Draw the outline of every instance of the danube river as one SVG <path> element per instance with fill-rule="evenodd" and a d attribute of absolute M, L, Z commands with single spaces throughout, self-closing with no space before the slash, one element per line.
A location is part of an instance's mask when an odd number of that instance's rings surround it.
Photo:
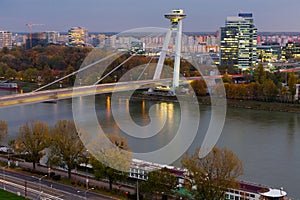
<path fill-rule="evenodd" d="M 235 152 L 243 162 L 244 168 L 244 175 L 241 179 L 278 188 L 282 187 L 288 192 L 289 196 L 298 199 L 300 198 L 300 191 L 298 186 L 300 179 L 300 113 L 269 112 L 254 110 L 228 108 L 225 124 L 217 145 L 221 147 L 225 146 Z M 128 137 L 129 146 L 134 152 L 139 151 L 147 151 L 164 146 L 173 138 L 180 123 L 180 107 L 177 103 L 135 100 L 129 101 L 126 99 L 121 99 L 119 103 L 120 108 L 125 108 L 129 110 L 131 116 L 136 123 L 140 125 L 148 124 L 150 120 L 148 113 L 151 106 L 156 108 L 155 111 L 158 116 L 162 113 L 167 113 L 167 119 L 163 131 L 145 142 L 141 142 L 131 137 Z M 6 140 L 13 139 L 16 135 L 20 126 L 32 119 L 45 121 L 52 126 L 60 119 L 73 119 L 72 110 L 72 100 L 60 100 L 56 104 L 48 103 L 42 103 L 4 108 L 0 110 L 0 118 L 8 123 L 9 127 L 9 136 Z M 111 134 L 122 134 L 112 115 L 110 104 L 110 97 L 103 95 L 96 98 L 96 109 L 99 122 L 105 132 Z M 201 120 L 200 119 L 198 134 L 190 147 L 191 153 L 202 143 L 203 135 L 207 129 L 211 113 L 210 106 L 200 106 L 200 110 Z M 0 91 L 0 95 L 6 95 L 12 93 L 7 91 Z M 179 165 L 181 161 L 177 160 L 174 165 Z M 189 118 L 183 120 L 192 120 L 194 116 Z M 189 134 L 188 129 L 185 134 Z"/>

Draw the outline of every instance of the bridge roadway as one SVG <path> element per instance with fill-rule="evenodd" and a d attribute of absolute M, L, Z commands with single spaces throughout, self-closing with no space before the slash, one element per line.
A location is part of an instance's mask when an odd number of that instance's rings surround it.
<path fill-rule="evenodd" d="M 68 88 L 60 89 L 55 89 L 36 92 L 32 92 L 28 93 L 12 95 L 0 97 L 0 108 L 8 107 L 18 105 L 38 103 L 39 102 L 52 101 L 70 98 L 74 97 L 85 96 L 115 92 L 127 91 L 139 89 L 142 89 L 159 86 L 159 85 L 171 83 L 172 79 L 162 79 L 160 80 L 144 80 L 140 81 L 120 82 L 115 83 L 101 84 L 89 86 L 84 86 Z"/>
<path fill-rule="evenodd" d="M 115 92 L 129 91 L 139 89 L 144 89 L 151 88 L 165 84 L 171 84 L 172 80 L 171 77 L 167 79 L 153 80 L 146 80 L 134 81 L 111 83 L 76 87 L 60 89 L 55 89 L 36 92 L 25 93 L 21 94 L 11 95 L 0 97 L 0 108 L 9 107 L 18 105 L 31 104 L 41 102 L 53 101 L 70 98 L 74 97 L 85 96 Z M 211 80 L 219 79 L 222 77 L 219 75 L 215 76 L 195 77 L 185 77 L 180 79 L 180 84 L 187 84 L 194 80 L 200 79 Z"/>

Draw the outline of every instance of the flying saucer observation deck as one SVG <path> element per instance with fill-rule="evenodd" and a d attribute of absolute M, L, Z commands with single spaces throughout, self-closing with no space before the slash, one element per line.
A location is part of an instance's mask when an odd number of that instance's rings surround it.
<path fill-rule="evenodd" d="M 172 10 L 172 13 L 168 13 L 164 15 L 166 17 L 164 18 L 171 19 L 169 20 L 173 23 L 176 23 L 181 20 L 185 18 L 186 16 L 186 14 L 184 14 L 182 9 L 177 9 L 179 10 Z"/>

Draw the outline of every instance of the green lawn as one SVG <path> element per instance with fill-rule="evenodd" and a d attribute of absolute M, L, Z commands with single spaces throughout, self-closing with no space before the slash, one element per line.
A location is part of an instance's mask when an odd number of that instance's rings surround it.
<path fill-rule="evenodd" d="M 25 200 L 25 198 L 20 196 L 18 196 L 12 193 L 5 191 L 1 189 L 0 190 L 0 200 Z"/>

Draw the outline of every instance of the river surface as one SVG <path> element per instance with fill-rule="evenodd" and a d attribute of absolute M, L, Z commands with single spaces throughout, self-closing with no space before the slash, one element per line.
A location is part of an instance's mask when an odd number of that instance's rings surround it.
<path fill-rule="evenodd" d="M 220 147 L 226 147 L 234 151 L 243 162 L 244 168 L 244 174 L 241 179 L 278 188 L 282 187 L 288 192 L 289 196 L 299 200 L 300 196 L 299 184 L 300 180 L 300 113 L 271 112 L 255 110 L 228 108 L 226 118 L 225 125 L 217 144 Z M 149 108 L 154 106 L 158 116 L 162 113 L 167 113 L 167 118 L 166 123 L 162 131 L 154 137 L 142 142 L 132 137 L 128 137 L 128 143 L 133 152 L 148 151 L 164 146 L 174 137 L 180 123 L 180 107 L 178 103 L 137 100 L 128 101 L 127 99 L 120 99 L 120 107 L 129 110 L 131 116 L 136 123 L 140 125 L 145 125 L 150 122 L 149 113 Z M 0 109 L 0 119 L 6 121 L 9 126 L 9 136 L 5 139 L 7 141 L 16 137 L 19 127 L 30 120 L 41 120 L 47 122 L 51 127 L 60 119 L 73 119 L 72 110 L 72 100 L 60 100 L 56 104 L 48 103 L 40 103 Z M 110 97 L 103 95 L 96 98 L 96 109 L 99 122 L 105 132 L 111 134 L 123 134 L 115 122 L 111 112 L 110 103 Z M 201 144 L 211 116 L 211 110 L 209 106 L 200 106 L 200 112 L 201 118 L 198 133 L 194 141 L 188 151 L 193 152 Z M 0 95 L 6 95 L 15 93 L 11 91 L 0 91 Z M 194 116 L 192 115 L 185 120 L 193 120 Z M 180 165 L 179 159 L 173 164 Z M 87 99 L 85 103 L 89 103 Z M 186 134 L 189 134 L 188 129 Z"/>

